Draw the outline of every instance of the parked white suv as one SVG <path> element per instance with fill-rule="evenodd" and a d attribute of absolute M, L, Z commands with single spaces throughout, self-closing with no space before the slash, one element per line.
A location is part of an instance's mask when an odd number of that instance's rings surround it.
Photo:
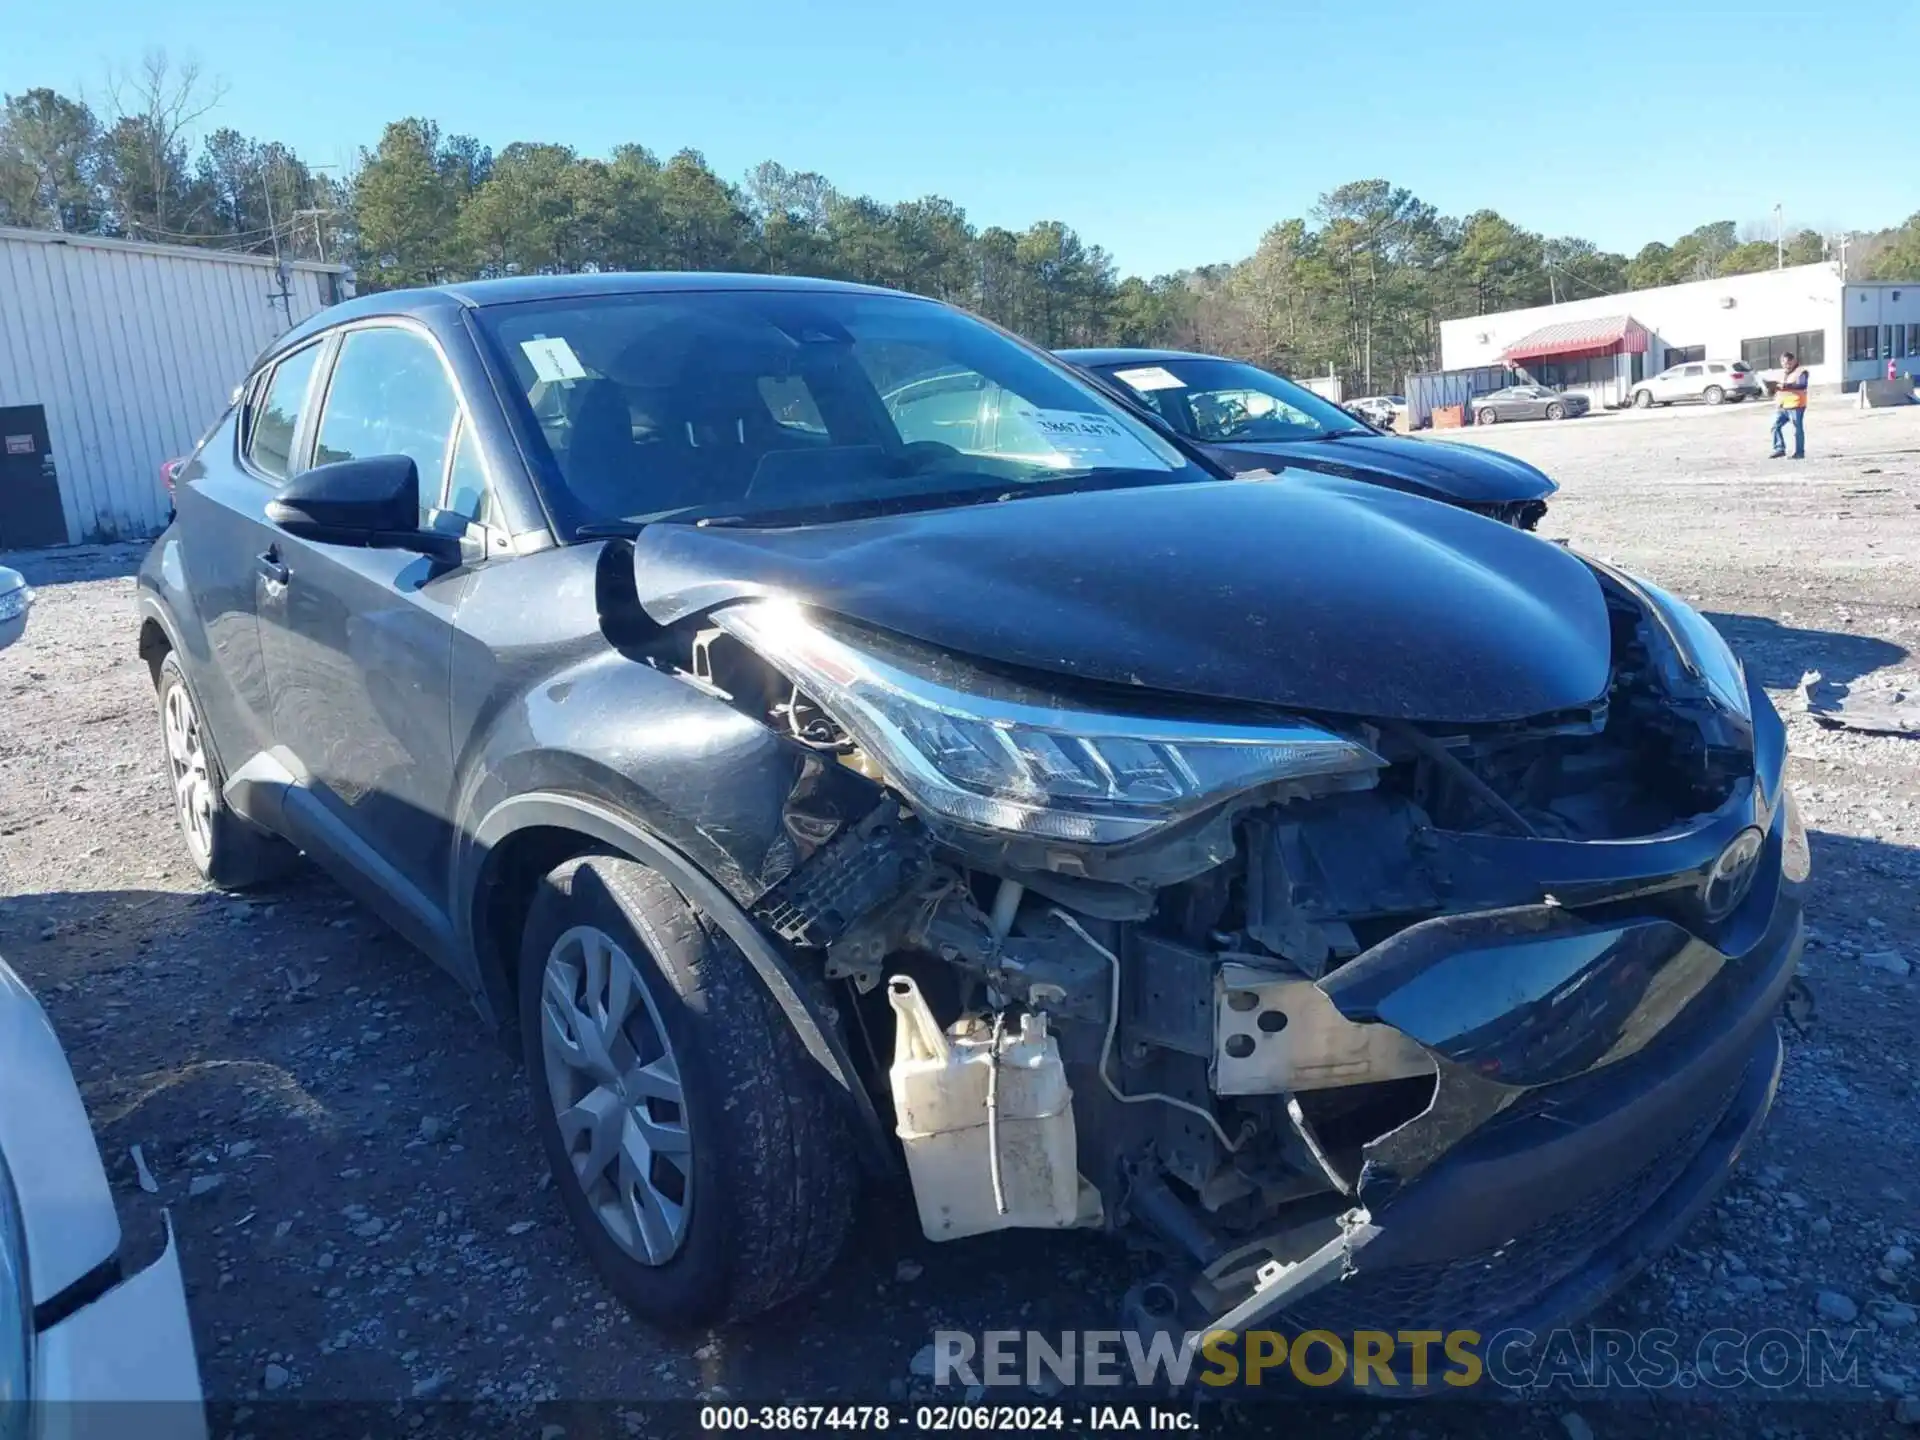
<path fill-rule="evenodd" d="M 1633 404 L 1640 409 L 1682 401 L 1701 401 L 1716 406 L 1724 401 L 1760 397 L 1766 392 L 1759 377 L 1745 362 L 1706 360 L 1675 365 L 1635 385 L 1632 394 Z"/>
<path fill-rule="evenodd" d="M 13 970 L 0 958 L 0 1436 L 7 1440 L 107 1440 L 136 1433 L 144 1440 L 205 1440 L 202 1395 L 180 1264 L 170 1225 L 161 1255 L 137 1271 L 124 1266 L 119 1217 L 81 1096 L 48 1017 Z M 18 572 L 0 566 L 0 649 L 19 638 L 33 595 Z"/>

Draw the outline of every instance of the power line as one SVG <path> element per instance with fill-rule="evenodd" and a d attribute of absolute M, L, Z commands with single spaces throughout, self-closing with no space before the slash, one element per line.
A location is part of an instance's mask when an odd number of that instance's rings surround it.
<path fill-rule="evenodd" d="M 275 232 L 290 233 L 295 227 L 291 224 L 284 226 L 276 225 L 229 232 L 184 232 L 172 231 L 140 221 L 131 222 L 130 229 L 151 236 L 191 242 L 213 240 L 248 239 L 267 236 Z"/>
<path fill-rule="evenodd" d="M 1611 293 L 1587 280 L 1556 262 L 1550 261 L 1543 261 L 1544 268 L 1585 286 L 1593 295 L 1605 297 Z"/>

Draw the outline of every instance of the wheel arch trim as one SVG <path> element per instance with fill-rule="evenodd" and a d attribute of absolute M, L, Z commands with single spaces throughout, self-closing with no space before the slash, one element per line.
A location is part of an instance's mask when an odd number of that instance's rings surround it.
<path fill-rule="evenodd" d="M 141 621 L 140 631 L 144 633 L 145 623 L 150 620 L 158 626 L 165 640 L 167 653 L 179 657 L 177 663 L 190 701 L 199 720 L 203 745 L 209 750 L 221 777 L 230 777 L 232 773 L 222 752 L 220 738 L 206 718 L 207 713 L 201 700 L 195 676 L 191 673 L 189 663 L 193 653 L 183 645 L 181 630 L 170 609 L 158 595 L 143 586 L 138 597 L 138 611 Z M 154 675 L 157 693 L 158 666 Z"/>
<path fill-rule="evenodd" d="M 865 1162 L 887 1171 L 896 1168 L 885 1144 L 886 1131 L 833 1023 L 807 996 L 797 973 L 777 944 L 753 920 L 728 891 L 675 848 L 628 817 L 592 799 L 560 793 L 536 792 L 506 798 L 489 810 L 470 833 L 457 889 L 456 924 L 462 947 L 479 962 L 483 1005 L 490 1011 L 506 975 L 485 973 L 503 966 L 501 955 L 487 956 L 474 941 L 473 922 L 489 860 L 498 845 L 517 832 L 536 827 L 570 830 L 657 871 L 714 921 L 739 948 L 815 1063 L 846 1096 L 859 1118 Z"/>

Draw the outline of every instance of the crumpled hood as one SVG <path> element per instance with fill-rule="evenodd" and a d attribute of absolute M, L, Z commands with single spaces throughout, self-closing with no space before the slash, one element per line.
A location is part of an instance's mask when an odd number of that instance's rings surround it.
<path fill-rule="evenodd" d="M 1523 718 L 1594 702 L 1607 686 L 1611 656 L 1607 609 L 1595 576 L 1567 550 L 1469 512 L 1382 488 L 1305 474 L 1272 481 L 1226 481 L 1093 491 L 784 529 L 757 530 L 650 524 L 634 542 L 638 597 L 653 620 L 666 625 L 734 599 L 781 595 L 960 654 L 1083 680 L 1199 697 L 1380 718 L 1473 723 Z"/>
<path fill-rule="evenodd" d="M 1334 439 L 1207 445 L 1208 452 L 1235 472 L 1286 465 L 1332 475 L 1418 489 L 1456 501 L 1479 504 L 1544 499 L 1555 493 L 1559 486 L 1538 469 L 1519 459 L 1474 445 L 1381 434 L 1353 434 Z"/>

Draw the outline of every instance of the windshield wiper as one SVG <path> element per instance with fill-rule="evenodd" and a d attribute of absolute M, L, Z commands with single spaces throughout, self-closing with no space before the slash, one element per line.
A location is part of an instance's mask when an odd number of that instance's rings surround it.
<path fill-rule="evenodd" d="M 700 528 L 779 528 L 784 526 L 988 504 L 1070 493 L 1090 488 L 1131 488 L 1176 482 L 1176 472 L 1156 472 L 1111 468 L 1097 468 L 1069 472 L 1030 482 L 970 487 L 963 490 L 852 497 L 804 506 L 696 518 L 691 521 Z"/>

